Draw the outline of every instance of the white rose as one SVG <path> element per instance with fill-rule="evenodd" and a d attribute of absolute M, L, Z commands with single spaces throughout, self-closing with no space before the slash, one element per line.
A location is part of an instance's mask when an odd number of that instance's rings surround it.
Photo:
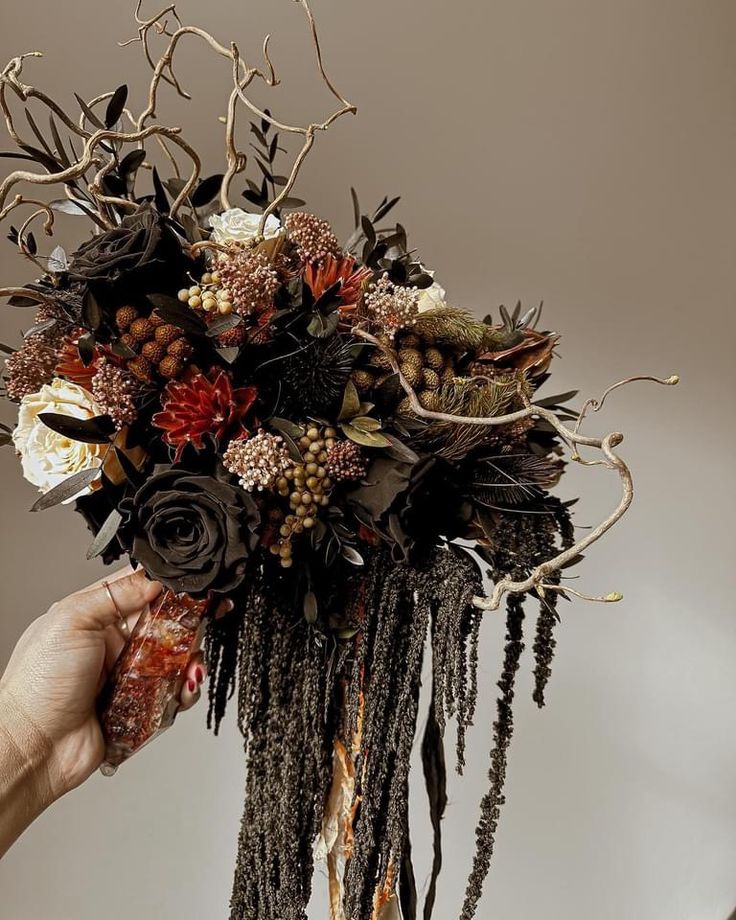
<path fill-rule="evenodd" d="M 50 385 L 44 385 L 39 392 L 25 396 L 20 403 L 18 422 L 13 434 L 13 442 L 20 456 L 24 477 L 38 487 L 40 492 L 46 493 L 73 474 L 102 465 L 106 445 L 83 443 L 71 440 L 53 431 L 38 418 L 39 414 L 49 412 L 85 419 L 103 414 L 88 392 L 76 384 L 55 378 Z M 90 492 L 92 488 L 86 487 L 68 501 Z"/>
<path fill-rule="evenodd" d="M 234 208 L 220 214 L 212 215 L 209 220 L 210 225 L 213 230 L 212 239 L 219 244 L 225 244 L 229 242 L 248 242 L 258 235 L 262 215 L 247 212 L 239 208 Z M 267 218 L 263 232 L 264 239 L 273 239 L 282 233 L 281 222 L 271 214 Z"/>
<path fill-rule="evenodd" d="M 420 313 L 437 307 L 446 306 L 446 291 L 436 280 L 431 286 L 421 291 L 418 303 L 418 309 Z"/>

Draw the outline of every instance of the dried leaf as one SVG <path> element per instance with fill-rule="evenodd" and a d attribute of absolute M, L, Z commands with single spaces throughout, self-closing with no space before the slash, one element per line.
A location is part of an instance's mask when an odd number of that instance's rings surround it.
<path fill-rule="evenodd" d="M 101 554 L 109 545 L 116 535 L 122 521 L 123 517 L 117 509 L 113 509 L 98 532 L 93 542 L 87 551 L 86 557 L 89 561 Z"/>
<path fill-rule="evenodd" d="M 115 431 L 115 426 L 109 416 L 104 415 L 86 419 L 79 418 L 59 413 L 51 413 L 47 412 L 39 414 L 38 418 L 51 430 L 69 439 L 83 443 L 99 444 L 109 442 L 111 436 Z"/>
<path fill-rule="evenodd" d="M 83 491 L 95 480 L 100 476 L 100 468 L 93 468 L 78 472 L 65 480 L 38 499 L 30 510 L 33 512 L 42 511 L 73 498 Z"/>
<path fill-rule="evenodd" d="M 341 427 L 344 434 L 351 440 L 363 446 L 378 448 L 390 446 L 390 441 L 382 434 L 371 432 L 361 430 L 348 423 L 342 423 Z"/>
<path fill-rule="evenodd" d="M 355 416 L 360 408 L 361 401 L 357 389 L 352 381 L 348 381 L 346 386 L 341 409 L 338 417 L 338 421 L 344 421 Z"/>
<path fill-rule="evenodd" d="M 105 126 L 109 129 L 116 125 L 123 113 L 128 96 L 128 89 L 127 85 L 122 85 L 116 89 L 108 104 L 105 115 Z"/>

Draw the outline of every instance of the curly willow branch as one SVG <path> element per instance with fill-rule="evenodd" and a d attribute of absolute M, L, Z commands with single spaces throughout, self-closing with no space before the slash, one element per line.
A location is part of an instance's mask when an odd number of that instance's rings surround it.
<path fill-rule="evenodd" d="M 372 335 L 356 327 L 353 333 L 379 348 L 387 357 L 416 415 L 427 419 L 467 425 L 498 426 L 510 424 L 532 417 L 545 419 L 571 448 L 571 459 L 584 465 L 602 465 L 618 474 L 622 485 L 622 498 L 610 515 L 573 545 L 536 567 L 526 579 L 519 581 L 506 577 L 496 582 L 489 597 L 475 597 L 474 606 L 484 610 L 498 610 L 505 593 L 523 594 L 541 587 L 542 591 L 546 589 L 549 576 L 562 568 L 588 547 L 597 541 L 621 519 L 628 509 L 633 499 L 633 480 L 628 465 L 614 450 L 625 439 L 621 432 L 612 432 L 601 438 L 582 435 L 579 430 L 587 408 L 600 409 L 609 393 L 629 383 L 642 380 L 669 386 L 677 384 L 680 379 L 675 375 L 664 379 L 647 375 L 632 377 L 621 381 L 608 388 L 600 400 L 590 400 L 583 406 L 573 430 L 566 427 L 554 412 L 546 407 L 529 403 L 522 409 L 508 414 L 491 417 L 462 416 L 425 409 L 401 370 L 395 353 Z M 600 450 L 601 459 L 594 461 L 583 461 L 576 449 L 580 446 Z M 595 600 L 613 602 L 621 599 L 618 593 L 613 593 Z M 559 587 L 559 591 L 572 590 Z"/>
<path fill-rule="evenodd" d="M 171 216 L 175 219 L 197 184 L 201 173 L 201 164 L 197 153 L 181 136 L 180 129 L 148 124 L 155 116 L 161 83 L 171 85 L 180 96 L 191 99 L 174 71 L 174 56 L 180 41 L 188 34 L 199 39 L 220 57 L 231 62 L 233 86 L 229 97 L 225 122 L 225 143 L 226 167 L 220 191 L 220 202 L 223 209 L 230 209 L 230 188 L 235 177 L 245 169 L 247 156 L 236 147 L 236 126 L 239 101 L 251 112 L 278 129 L 305 138 L 286 183 L 261 216 L 261 234 L 268 218 L 289 196 L 318 131 L 326 131 L 340 116 L 358 111 L 338 90 L 326 71 L 315 19 L 307 0 L 296 0 L 307 18 L 320 77 L 340 106 L 324 120 L 301 126 L 285 124 L 255 104 L 245 93 L 256 78 L 271 88 L 279 83 L 269 49 L 270 36 L 265 37 L 263 45 L 264 67 L 250 66 L 244 61 L 236 44 L 227 47 L 202 28 L 183 25 L 172 3 L 147 20 L 141 16 L 143 0 L 138 0 L 135 15 L 138 35 L 120 46 L 140 43 L 152 72 L 146 107 L 136 118 L 127 108 L 123 114 L 133 125 L 130 131 L 91 131 L 85 111 L 77 122 L 52 98 L 21 80 L 25 59 L 43 56 L 40 52 L 30 52 L 13 58 L 0 74 L 0 109 L 11 138 L 20 146 L 27 145 L 17 130 L 7 98 L 8 89 L 23 102 L 34 99 L 41 103 L 76 137 L 84 141 L 83 153 L 68 168 L 47 174 L 18 170 L 10 174 L 0 186 L 0 212 L 12 187 L 21 182 L 40 186 L 65 185 L 65 193 L 74 200 L 67 184 L 81 180 L 86 183 L 92 205 L 88 215 L 102 230 L 115 226 L 113 207 L 129 213 L 137 206 L 132 199 L 105 194 L 102 180 L 117 167 L 117 156 L 104 145 L 105 141 L 121 144 L 139 144 L 145 139 L 154 136 L 179 177 L 177 161 L 169 146 L 173 144 L 185 153 L 192 162 L 192 173 L 172 205 Z M 157 60 L 151 49 L 151 35 L 166 36 L 169 44 Z M 110 98 L 113 93 L 104 93 L 90 102 L 88 110 Z M 96 172 L 92 181 L 87 182 L 87 172 L 93 166 Z"/>

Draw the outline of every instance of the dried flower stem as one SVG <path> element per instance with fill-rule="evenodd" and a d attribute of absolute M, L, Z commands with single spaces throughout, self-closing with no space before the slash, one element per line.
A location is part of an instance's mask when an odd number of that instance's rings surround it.
<path fill-rule="evenodd" d="M 622 495 L 618 504 L 609 516 L 577 542 L 554 557 L 537 566 L 525 580 L 504 577 L 495 584 L 489 597 L 478 597 L 474 599 L 475 606 L 484 610 L 498 610 L 505 593 L 521 594 L 534 590 L 537 586 L 546 584 L 549 575 L 561 569 L 589 546 L 596 542 L 622 518 L 633 500 L 633 482 L 631 473 L 626 463 L 614 450 L 623 440 L 623 433 L 613 431 L 601 439 L 583 435 L 579 431 L 586 409 L 592 407 L 596 411 L 601 407 L 607 395 L 615 389 L 634 381 L 645 380 L 668 386 L 675 385 L 679 379 L 676 375 L 664 379 L 647 375 L 628 378 L 609 387 L 600 400 L 590 400 L 584 405 L 573 430 L 566 427 L 551 409 L 530 403 L 517 412 L 491 417 L 471 417 L 427 410 L 421 404 L 415 392 L 400 369 L 395 353 L 372 335 L 356 327 L 353 333 L 381 349 L 388 359 L 416 415 L 433 420 L 461 424 L 496 426 L 509 424 L 533 417 L 545 419 L 571 448 L 571 459 L 584 465 L 602 465 L 618 474 L 622 484 Z M 601 460 L 585 461 L 578 455 L 578 445 L 601 451 Z"/>

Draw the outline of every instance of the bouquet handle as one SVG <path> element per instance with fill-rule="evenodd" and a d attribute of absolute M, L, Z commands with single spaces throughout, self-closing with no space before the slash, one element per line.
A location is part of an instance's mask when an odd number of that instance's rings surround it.
<path fill-rule="evenodd" d="M 113 775 L 118 766 L 173 723 L 179 707 L 179 696 L 188 664 L 201 639 L 205 615 L 209 607 L 208 599 L 195 599 L 186 594 L 178 594 L 166 589 L 163 594 L 141 615 L 116 664 L 100 697 L 99 716 L 106 747 L 101 772 L 107 776 Z"/>

